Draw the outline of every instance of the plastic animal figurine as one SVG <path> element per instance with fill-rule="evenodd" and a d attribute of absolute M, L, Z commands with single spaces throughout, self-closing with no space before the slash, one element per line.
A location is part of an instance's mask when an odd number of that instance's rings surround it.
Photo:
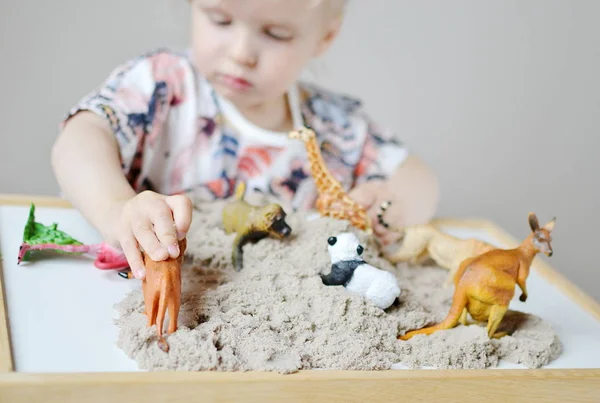
<path fill-rule="evenodd" d="M 353 226 L 364 231 L 369 234 L 373 233 L 371 222 L 366 210 L 347 195 L 341 184 L 331 173 L 327 168 L 321 154 L 316 137 L 316 133 L 311 129 L 306 127 L 299 130 L 289 132 L 289 138 L 302 140 L 305 144 L 310 165 L 311 172 L 316 184 L 318 195 L 316 206 L 317 210 L 323 215 L 342 220 L 348 220 Z"/>
<path fill-rule="evenodd" d="M 238 233 L 233 243 L 232 259 L 235 270 L 240 271 L 243 267 L 243 246 L 249 242 L 257 242 L 269 236 L 279 239 L 283 239 L 289 236 L 292 230 L 285 220 L 286 213 L 280 204 L 270 203 L 264 206 L 254 206 L 250 204 L 243 199 L 246 187 L 245 182 L 240 182 L 236 189 L 234 200 L 225 206 L 222 212 L 222 220 L 226 234 Z"/>
<path fill-rule="evenodd" d="M 158 345 L 161 350 L 167 352 L 169 347 L 163 336 L 163 324 L 167 310 L 169 314 L 169 321 L 168 334 L 171 334 L 177 330 L 178 324 L 178 317 L 181 304 L 181 267 L 187 245 L 187 240 L 185 238 L 179 242 L 180 253 L 177 258 L 170 258 L 160 261 L 152 261 L 144 252 L 142 255 L 146 272 L 145 278 L 142 282 L 142 288 L 145 305 L 145 313 L 148 319 L 147 324 L 148 327 L 156 325 L 158 339 Z"/>
<path fill-rule="evenodd" d="M 332 265 L 330 273 L 320 276 L 324 285 L 331 286 L 344 286 L 347 290 L 363 296 L 383 310 L 391 306 L 401 293 L 397 280 L 393 274 L 370 265 L 365 262 L 361 256 L 365 250 L 353 233 L 342 233 L 328 238 L 328 248 Z"/>
<path fill-rule="evenodd" d="M 516 284 L 523 290 L 519 300 L 525 302 L 528 296 L 526 286 L 526 282 L 534 256 L 541 252 L 550 257 L 553 253 L 551 233 L 555 225 L 555 217 L 541 228 L 535 213 L 528 213 L 529 224 L 532 232 L 527 236 L 517 248 L 509 249 L 494 249 L 477 256 L 469 258 L 462 262 L 455 276 L 455 289 L 450 310 L 446 318 L 439 324 L 410 332 L 397 338 L 407 340 L 418 334 L 428 335 L 440 330 L 452 329 L 459 323 L 467 325 L 467 312 L 474 320 L 482 322 L 487 321 L 487 333 L 490 338 L 500 338 L 507 334 L 506 332 L 496 332 L 507 310 L 515 292 Z"/>
<path fill-rule="evenodd" d="M 103 270 L 114 270 L 128 268 L 129 264 L 124 254 L 120 251 L 106 243 L 88 244 L 84 244 L 77 240 L 58 228 L 58 224 L 45 225 L 35 221 L 35 204 L 31 203 L 28 218 L 24 228 L 22 242 L 20 246 L 16 264 L 30 260 L 35 255 L 51 252 L 64 255 L 87 255 L 95 258 L 94 264 L 96 268 Z"/>
<path fill-rule="evenodd" d="M 494 246 L 483 241 L 473 238 L 467 239 L 463 239 L 452 236 L 442 231 L 430 224 L 425 224 L 405 227 L 402 231 L 403 233 L 400 248 L 392 252 L 383 251 L 386 259 L 393 263 L 402 262 L 407 262 L 413 265 L 420 265 L 430 258 L 439 266 L 448 270 L 450 270 L 445 282 L 445 286 L 452 284 L 455 275 L 461 263 L 467 258 L 476 256 L 496 248 Z"/>

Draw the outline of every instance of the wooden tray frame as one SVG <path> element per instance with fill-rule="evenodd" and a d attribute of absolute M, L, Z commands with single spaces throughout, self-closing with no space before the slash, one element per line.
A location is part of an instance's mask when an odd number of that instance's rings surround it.
<path fill-rule="evenodd" d="M 303 371 L 288 375 L 265 372 L 179 372 L 71 373 L 20 373 L 14 371 L 11 352 L 9 325 L 0 266 L 0 402 L 59 402 L 63 403 L 80 402 L 90 403 L 112 401 L 136 402 L 195 401 L 224 403 L 237 401 L 252 402 L 342 402 L 347 403 L 415 401 L 425 398 L 437 402 L 522 402 L 600 402 L 600 369 L 530 369 L 508 370 L 398 370 L 376 371 Z M 536 258 L 536 271 L 600 321 L 600 304 L 543 261 Z M 517 246 L 517 240 L 488 220 L 462 220 L 441 218 L 435 220 L 435 224 L 487 230 L 501 242 Z M 0 195 L 0 205 L 27 205 L 32 202 L 41 207 L 72 207 L 69 203 L 59 198 L 27 195 Z"/>

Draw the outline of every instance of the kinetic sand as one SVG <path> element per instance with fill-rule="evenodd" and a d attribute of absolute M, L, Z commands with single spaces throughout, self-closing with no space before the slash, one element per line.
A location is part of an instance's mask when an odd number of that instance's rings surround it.
<path fill-rule="evenodd" d="M 245 247 L 243 271 L 235 272 L 231 264 L 231 246 L 235 235 L 225 235 L 221 225 L 222 202 L 198 204 L 188 238 L 187 258 L 182 268 L 183 295 L 178 330 L 166 338 L 171 348 L 167 354 L 158 348 L 155 328 L 147 328 L 141 291 L 132 292 L 118 305 L 119 347 L 144 370 L 275 371 L 286 374 L 303 369 L 380 370 L 400 362 L 410 367 L 462 368 L 467 369 L 495 367 L 500 359 L 533 368 L 547 364 L 562 352 L 562 346 L 552 328 L 538 317 L 510 311 L 501 326 L 518 329 L 511 335 L 498 340 L 489 340 L 484 326 L 461 326 L 429 336 L 417 336 L 407 342 L 396 339 L 398 333 L 443 320 L 450 306 L 453 287 L 443 288 L 448 271 L 434 266 L 410 267 L 404 264 L 393 265 L 378 256 L 376 244 L 346 223 L 327 218 L 308 221 L 302 213 L 289 213 L 288 220 L 293 232 L 288 240 L 265 239 Z M 345 231 L 355 231 L 366 248 L 364 258 L 368 263 L 396 274 L 403 292 L 395 305 L 383 311 L 341 287 L 324 287 L 318 274 L 329 272 L 330 262 L 327 247 L 327 237 Z"/>

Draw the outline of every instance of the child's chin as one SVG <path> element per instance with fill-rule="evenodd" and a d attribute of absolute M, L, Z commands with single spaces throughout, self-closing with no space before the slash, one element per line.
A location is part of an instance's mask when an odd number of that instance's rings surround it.
<path fill-rule="evenodd" d="M 222 85 L 218 85 L 218 91 L 220 95 L 227 99 L 234 104 L 239 107 L 255 105 L 260 101 L 256 95 L 253 88 L 244 90 L 241 90 Z"/>

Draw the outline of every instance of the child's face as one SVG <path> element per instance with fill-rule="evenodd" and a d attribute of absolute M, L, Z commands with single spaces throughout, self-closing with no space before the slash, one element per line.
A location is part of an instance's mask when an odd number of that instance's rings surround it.
<path fill-rule="evenodd" d="M 219 93 L 240 107 L 251 107 L 272 101 L 282 96 L 297 78 L 308 61 L 326 50 L 339 30 L 340 14 L 335 12 L 328 0 L 321 1 L 307 0 L 192 0 L 192 37 L 193 57 L 195 66 L 211 83 Z"/>

